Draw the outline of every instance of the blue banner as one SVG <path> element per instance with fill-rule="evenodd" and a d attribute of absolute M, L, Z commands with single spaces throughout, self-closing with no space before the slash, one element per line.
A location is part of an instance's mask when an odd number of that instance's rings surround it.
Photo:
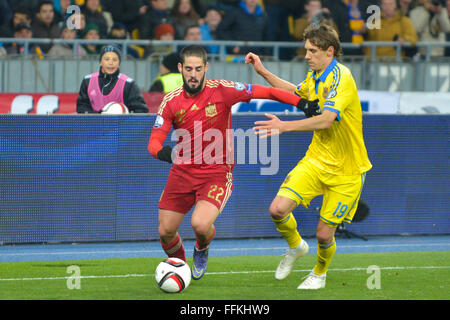
<path fill-rule="evenodd" d="M 0 243 L 82 242 L 87 241 L 122 241 L 158 239 L 158 201 L 165 185 L 170 166 L 151 157 L 146 148 L 154 120 L 154 115 L 122 115 L 118 116 L 86 115 L 0 115 Z M 368 172 L 362 198 L 370 205 L 371 213 L 365 221 L 349 225 L 350 230 L 367 235 L 404 234 L 437 234 L 450 233 L 449 205 L 450 191 L 448 131 L 450 116 L 436 116 L 364 115 L 364 134 L 369 155 L 374 167 Z M 284 178 L 305 153 L 311 140 L 312 133 L 292 133 L 279 136 L 279 155 L 269 154 L 263 159 L 262 146 L 259 141 L 257 147 L 252 147 L 248 136 L 245 162 L 236 164 L 233 175 L 234 191 L 224 210 L 217 220 L 217 238 L 270 237 L 279 236 L 268 214 L 268 208 Z M 314 236 L 321 199 L 316 198 L 309 209 L 297 208 L 294 213 L 298 221 L 300 233 L 305 236 Z M 233 115 L 233 128 L 249 132 L 256 120 L 265 118 L 260 115 Z M 193 238 L 189 212 L 180 230 L 183 237 Z M 277 174 L 261 175 L 261 169 L 274 166 Z M 294 120 L 301 115 L 280 116 L 284 120 Z M 257 152 L 256 158 L 250 159 Z"/>

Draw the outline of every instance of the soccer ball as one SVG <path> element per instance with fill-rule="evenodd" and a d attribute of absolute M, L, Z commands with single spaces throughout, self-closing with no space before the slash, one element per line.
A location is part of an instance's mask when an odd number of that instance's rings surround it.
<path fill-rule="evenodd" d="M 160 263 L 156 268 L 155 277 L 156 282 L 159 288 L 164 291 L 168 293 L 177 293 L 181 292 L 189 286 L 191 279 L 191 272 L 188 264 L 184 261 L 178 258 L 168 258 Z"/>
<path fill-rule="evenodd" d="M 115 102 L 111 102 L 107 104 L 102 108 L 102 114 L 128 114 L 129 112 L 128 108 L 123 104 L 121 103 Z"/>

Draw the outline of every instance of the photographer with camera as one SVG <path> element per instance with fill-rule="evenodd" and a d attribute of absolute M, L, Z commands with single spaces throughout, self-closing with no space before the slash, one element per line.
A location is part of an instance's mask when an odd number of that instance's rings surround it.
<path fill-rule="evenodd" d="M 300 17 L 294 20 L 294 24 L 293 37 L 299 41 L 303 41 L 303 34 L 308 25 L 313 23 L 314 25 L 326 24 L 330 26 L 337 31 L 337 27 L 333 20 L 330 10 L 322 5 L 322 0 L 306 0 L 304 7 L 305 13 Z M 303 48 L 298 48 L 297 53 L 298 57 L 304 57 L 307 51 Z"/>
<path fill-rule="evenodd" d="M 423 4 L 413 9 L 410 13 L 410 17 L 419 37 L 419 41 L 428 42 L 442 42 L 446 41 L 446 33 L 450 32 L 450 22 L 448 9 L 446 6 L 449 1 L 443 0 L 425 0 Z M 441 46 L 432 46 L 430 53 L 432 57 L 443 57 L 445 49 Z M 419 51 L 422 56 L 426 56 L 426 48 L 420 48 Z"/>

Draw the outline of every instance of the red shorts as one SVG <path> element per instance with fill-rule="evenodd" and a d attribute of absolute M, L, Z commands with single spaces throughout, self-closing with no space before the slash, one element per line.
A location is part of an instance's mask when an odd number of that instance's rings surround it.
<path fill-rule="evenodd" d="M 193 173 L 182 169 L 174 165 L 170 171 L 167 183 L 159 201 L 159 209 L 169 210 L 185 214 L 200 200 L 204 200 L 209 202 L 216 206 L 221 213 L 232 192 L 233 187 L 231 171 L 211 173 L 209 172 Z"/>

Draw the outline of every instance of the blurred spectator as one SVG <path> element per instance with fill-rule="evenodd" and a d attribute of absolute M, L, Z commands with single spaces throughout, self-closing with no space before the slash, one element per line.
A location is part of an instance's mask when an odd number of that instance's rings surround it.
<path fill-rule="evenodd" d="M 55 22 L 61 22 L 65 21 L 68 15 L 68 14 L 67 10 L 70 5 L 72 5 L 72 0 L 55 0 L 54 2 Z"/>
<path fill-rule="evenodd" d="M 188 41 L 194 41 L 192 42 L 202 41 L 202 38 L 200 28 L 198 25 L 190 25 L 192 26 L 188 26 L 185 30 L 185 33 L 183 37 L 183 40 Z"/>
<path fill-rule="evenodd" d="M 40 47 L 37 45 L 30 44 L 27 52 L 25 44 L 21 43 L 12 43 L 5 49 L 9 55 L 20 56 L 18 55 L 36 54 L 41 60 L 43 57 L 43 53 Z M 33 36 L 33 31 L 30 25 L 26 23 L 22 22 L 15 27 L 14 38 L 21 39 L 31 39 Z"/>
<path fill-rule="evenodd" d="M 48 56 L 55 57 L 70 58 L 74 57 L 73 44 L 56 44 L 49 50 Z M 63 23 L 61 30 L 61 34 L 60 39 L 71 40 L 75 39 L 77 35 L 76 30 L 68 27 L 66 23 Z M 86 55 L 86 51 L 82 46 L 77 44 L 76 53 L 76 57 L 82 57 Z"/>
<path fill-rule="evenodd" d="M 331 25 L 334 29 L 338 29 L 337 28 L 330 14 L 328 9 L 323 7 L 321 0 L 306 0 L 304 8 L 305 8 L 305 14 L 300 17 L 294 20 L 294 31 L 293 35 L 298 41 L 303 41 L 303 34 L 307 26 L 312 23 L 315 23 L 316 25 L 325 24 Z M 304 58 L 306 51 L 302 46 L 297 51 L 297 55 L 302 58 Z"/>
<path fill-rule="evenodd" d="M 290 12 L 290 16 L 291 14 L 294 20 L 304 14 L 304 4 L 305 0 L 284 0 L 283 3 L 283 5 L 287 7 Z M 292 29 L 291 26 L 290 29 Z M 291 32 L 293 31 L 291 30 L 290 30 Z"/>
<path fill-rule="evenodd" d="M 268 18 L 266 14 L 258 3 L 258 0 L 244 0 L 239 3 L 238 7 L 233 9 L 232 11 L 225 15 L 218 27 L 218 38 L 222 40 L 253 41 L 265 41 L 267 38 Z M 263 54 L 267 51 L 262 48 L 255 48 L 234 46 L 236 47 L 229 49 L 229 53 L 244 55 L 251 51 L 257 54 Z"/>
<path fill-rule="evenodd" d="M 373 4 L 377 4 L 377 1 L 367 0 L 325 0 L 324 4 L 330 11 L 334 21 L 341 40 L 342 42 L 349 43 L 359 44 L 363 43 L 364 39 L 367 34 L 366 22 L 369 15 L 367 11 L 368 7 Z M 362 48 L 344 48 L 343 51 L 345 55 L 360 55 L 363 53 Z"/>
<path fill-rule="evenodd" d="M 209 41 L 217 39 L 217 29 L 222 19 L 222 17 L 219 10 L 214 7 L 209 7 L 205 13 L 204 19 L 204 24 L 200 25 L 200 28 L 202 40 Z M 220 47 L 218 46 L 208 46 L 210 54 L 218 54 Z"/>
<path fill-rule="evenodd" d="M 155 39 L 155 30 L 158 25 L 168 23 L 172 23 L 169 14 L 167 6 L 167 0 L 148 0 L 149 6 L 147 9 L 145 14 L 140 16 L 140 22 L 139 33 L 141 39 Z"/>
<path fill-rule="evenodd" d="M 125 25 L 121 23 L 117 22 L 112 26 L 112 27 L 110 32 L 108 36 L 109 39 L 113 39 L 124 40 L 129 39 L 129 34 Z M 138 51 L 132 46 L 127 46 L 127 56 L 136 59 L 140 58 L 140 55 Z M 118 44 L 114 45 L 121 51 L 122 51 L 122 46 Z"/>
<path fill-rule="evenodd" d="M 149 90 L 151 92 L 158 92 L 167 93 L 182 85 L 183 83 L 182 76 L 178 69 L 178 64 L 180 61 L 179 54 L 175 52 L 165 56 L 160 66 L 160 70 L 159 74 L 151 86 Z"/>
<path fill-rule="evenodd" d="M 65 24 L 69 24 L 76 28 L 77 37 L 83 38 L 82 37 L 84 33 L 84 30 L 86 26 L 86 19 L 84 14 L 80 12 L 81 13 L 74 13 L 67 18 L 65 22 Z"/>
<path fill-rule="evenodd" d="M 217 0 L 216 2 L 212 3 L 212 4 L 220 10 L 222 15 L 224 16 L 224 15 L 229 13 L 233 10 L 238 7 L 241 0 Z"/>
<path fill-rule="evenodd" d="M 107 14 L 101 10 L 100 4 L 100 0 L 85 0 L 85 4 L 81 7 L 81 11 L 85 14 L 86 22 L 88 24 L 95 24 L 98 26 L 99 32 L 101 38 L 106 38 L 109 29 L 108 25 Z M 110 22 L 112 21 L 110 18 Z"/>
<path fill-rule="evenodd" d="M 368 29 L 368 41 L 395 41 L 401 44 L 408 42 L 414 45 L 417 41 L 417 35 L 414 27 L 411 21 L 408 17 L 402 15 L 397 9 L 396 0 L 381 0 L 381 29 Z M 396 56 L 396 47 L 377 47 L 376 52 L 376 56 Z M 365 54 L 369 55 L 372 54 L 369 47 Z"/>
<path fill-rule="evenodd" d="M 446 7 L 443 7 L 443 4 L 441 0 L 425 0 L 424 4 L 411 10 L 410 15 L 411 20 L 417 32 L 420 41 L 427 42 L 444 42 L 446 39 L 446 33 L 450 32 L 450 21 L 448 11 Z M 429 50 L 432 57 L 444 56 L 444 48 L 440 46 L 434 46 Z M 422 56 L 426 56 L 426 48 L 419 48 L 419 52 Z"/>
<path fill-rule="evenodd" d="M 32 19 L 31 13 L 28 9 L 24 7 L 19 7 L 21 8 L 16 8 L 13 12 L 12 18 L 11 18 L 9 22 L 5 24 L 0 32 L 0 37 L 13 37 L 15 31 L 15 27 L 20 23 L 26 23 L 30 25 L 31 25 Z"/>
<path fill-rule="evenodd" d="M 13 12 L 8 3 L 6 0 L 0 0 L 0 26 L 6 25 L 12 18 Z"/>
<path fill-rule="evenodd" d="M 299 18 L 294 20 L 294 38 L 300 41 L 303 41 L 303 35 L 304 31 L 309 24 L 314 23 L 318 25 L 325 21 L 330 24 L 334 25 L 330 13 L 328 9 L 323 7 L 321 0 L 305 0 L 305 14 Z"/>
<path fill-rule="evenodd" d="M 37 12 L 36 16 L 36 20 L 33 21 L 31 26 L 32 28 L 34 38 L 48 38 L 53 39 L 59 37 L 60 31 L 57 25 L 54 21 L 54 16 L 53 3 L 50 1 L 42 1 Z M 40 46 L 44 53 L 48 53 L 52 45 L 50 44 L 43 44 Z"/>
<path fill-rule="evenodd" d="M 172 25 L 167 23 L 160 25 L 156 27 L 155 32 L 155 40 L 169 41 L 173 41 L 175 37 L 175 31 Z M 169 53 L 173 51 L 173 46 L 171 45 L 154 45 L 152 49 L 153 49 L 153 53 L 159 55 L 164 55 Z"/>
<path fill-rule="evenodd" d="M 100 38 L 99 29 L 97 25 L 95 24 L 87 24 L 84 30 L 83 31 L 82 38 L 86 40 L 99 40 Z M 83 46 L 85 50 L 88 55 L 95 55 L 99 54 L 101 50 L 101 46 L 96 44 L 85 44 Z"/>
<path fill-rule="evenodd" d="M 130 33 L 139 28 L 139 20 L 140 16 L 145 14 L 148 8 L 149 4 L 147 0 L 103 0 L 102 4 L 105 10 L 111 13 L 114 22 L 120 22 L 124 24 L 127 28 Z"/>
<path fill-rule="evenodd" d="M 410 11 L 415 7 L 414 2 L 416 1 L 410 0 L 398 0 L 398 10 L 405 16 L 410 16 Z"/>
<path fill-rule="evenodd" d="M 286 1 L 282 0 L 263 0 L 264 7 L 270 22 L 267 33 L 267 41 L 290 41 L 290 36 L 288 20 L 290 13 L 289 9 L 286 5 Z"/>
<path fill-rule="evenodd" d="M 38 8 L 39 4 L 41 1 L 42 0 L 8 0 L 8 2 L 10 9 L 14 11 L 15 9 L 20 8 L 25 8 L 31 11 L 31 12 L 35 12 Z M 3 1 L 5 0 L 1 0 Z"/>
<path fill-rule="evenodd" d="M 174 5 L 170 13 L 175 30 L 175 39 L 179 40 L 183 38 L 185 31 L 187 27 L 195 24 L 199 24 L 200 16 L 194 9 L 192 5 L 191 0 L 175 0 Z"/>
<path fill-rule="evenodd" d="M 182 40 L 192 42 L 198 42 L 202 41 L 202 38 L 200 29 L 199 25 L 191 25 L 186 28 L 184 36 Z M 178 46 L 178 52 L 179 52 L 185 47 L 183 44 L 182 46 Z M 204 47 L 207 52 L 208 52 L 208 48 L 206 47 Z"/>

